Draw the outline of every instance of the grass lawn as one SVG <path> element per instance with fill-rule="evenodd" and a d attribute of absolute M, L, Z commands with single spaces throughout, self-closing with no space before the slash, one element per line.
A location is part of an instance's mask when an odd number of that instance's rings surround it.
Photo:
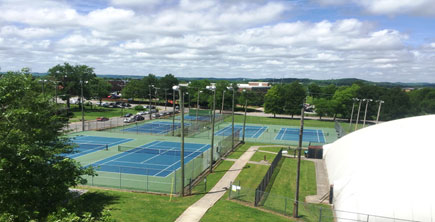
<path fill-rule="evenodd" d="M 280 125 L 299 126 L 300 124 L 300 119 L 279 118 L 265 117 L 251 116 L 247 116 L 246 121 L 248 123 L 258 124 L 273 125 Z M 308 127 L 312 127 L 333 128 L 335 127 L 335 123 L 333 121 L 313 120 L 304 120 L 304 125 Z M 244 116 L 242 115 L 235 115 L 235 122 L 242 123 L 243 123 Z M 230 116 L 225 119 L 225 121 L 230 122 L 231 122 L 231 116 Z"/>
<path fill-rule="evenodd" d="M 133 114 L 137 113 L 137 111 L 132 109 L 124 109 L 122 112 L 121 108 L 111 108 L 101 107 L 94 105 L 92 106 L 92 110 L 90 106 L 85 106 L 84 112 L 85 118 L 85 120 L 96 120 L 97 117 L 102 117 L 102 116 L 110 118 L 111 117 L 118 117 L 122 116 L 121 114 L 131 113 Z M 70 122 L 74 122 L 81 121 L 81 111 L 78 105 L 71 105 L 71 111 L 72 111 L 74 115 L 73 116 L 70 120 Z"/>
<path fill-rule="evenodd" d="M 276 154 L 272 154 L 263 152 L 258 152 L 258 151 L 251 157 L 250 161 L 254 161 L 258 162 L 264 160 L 265 160 L 269 163 L 272 163 L 273 159 L 275 158 Z"/>
<path fill-rule="evenodd" d="M 265 144 L 261 143 L 258 143 L 246 142 L 246 143 L 239 147 L 232 153 L 228 156 L 228 158 L 233 159 L 237 159 L 247 150 L 252 146 L 261 146 Z"/>
<path fill-rule="evenodd" d="M 171 201 L 169 201 L 170 197 L 166 195 L 159 195 L 111 190 L 84 187 L 90 191 L 81 197 L 81 205 L 77 207 L 85 211 L 98 213 L 105 209 L 109 209 L 113 219 L 120 222 L 151 221 L 174 221 L 184 210 L 203 196 L 203 192 L 199 192 L 195 195 L 189 196 L 183 198 L 179 197 L 173 197 Z M 234 163 L 230 161 L 223 161 L 216 169 L 216 171 L 207 177 L 207 188 L 209 189 L 214 186 L 217 182 L 232 165 Z M 203 189 L 200 185 L 194 188 L 195 191 L 203 191 Z"/>
<path fill-rule="evenodd" d="M 269 213 L 250 207 L 242 205 L 226 199 L 222 198 L 208 211 L 201 220 L 203 222 L 227 221 L 254 222 L 272 222 L 291 221 L 290 219 L 280 216 Z"/>

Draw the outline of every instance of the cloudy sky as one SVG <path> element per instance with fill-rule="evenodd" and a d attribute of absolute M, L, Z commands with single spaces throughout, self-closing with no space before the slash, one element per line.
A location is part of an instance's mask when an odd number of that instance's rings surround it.
<path fill-rule="evenodd" d="M 271 1 L 255 0 L 24 0 L 0 0 L 0 71 L 16 70 L 29 66 L 34 72 L 46 72 L 49 68 L 61 63 L 84 64 L 95 68 L 97 74 L 145 75 L 153 73 L 159 76 L 169 73 L 182 77 L 302 78 L 322 79 L 357 78 L 374 81 L 403 82 L 435 82 L 435 0 L 277 0 Z"/>

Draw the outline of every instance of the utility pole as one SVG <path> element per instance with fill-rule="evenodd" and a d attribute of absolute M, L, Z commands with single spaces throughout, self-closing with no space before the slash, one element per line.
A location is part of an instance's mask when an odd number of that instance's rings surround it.
<path fill-rule="evenodd" d="M 210 161 L 210 173 L 212 173 L 213 161 L 214 138 L 215 118 L 216 108 L 215 110 L 216 98 L 216 87 L 214 86 L 207 86 L 207 90 L 208 89 L 213 91 L 213 106 L 212 125 L 212 129 L 211 144 Z"/>
<path fill-rule="evenodd" d="M 82 131 L 85 131 L 84 114 L 84 110 L 83 95 L 83 82 L 82 78 L 80 78 L 81 90 L 81 98 L 80 100 L 82 116 Z"/>
<path fill-rule="evenodd" d="M 151 91 L 151 87 L 153 87 L 153 85 L 149 85 L 149 120 L 153 119 L 152 118 L 151 108 L 152 104 L 152 98 Z"/>
<path fill-rule="evenodd" d="M 354 131 L 356 131 L 358 127 L 359 122 L 360 110 L 362 102 L 364 99 L 359 99 L 359 105 L 358 109 L 356 122 Z"/>
<path fill-rule="evenodd" d="M 198 89 L 197 95 L 197 99 L 196 114 L 196 122 L 198 125 L 198 117 L 199 103 L 200 93 L 203 92 Z"/>
<path fill-rule="evenodd" d="M 167 90 L 169 90 L 165 88 L 164 91 L 165 89 L 165 112 L 167 109 Z"/>
<path fill-rule="evenodd" d="M 368 107 L 368 103 L 374 100 L 370 99 L 366 99 L 366 104 L 364 118 L 363 125 L 363 129 L 365 127 L 366 119 L 367 111 Z"/>
<path fill-rule="evenodd" d="M 245 101 L 244 117 L 243 128 L 243 132 L 242 143 L 245 143 L 245 129 L 246 123 L 247 107 L 247 101 L 248 101 L 245 93 Z M 243 91 L 244 93 L 246 92 L 245 88 Z"/>
<path fill-rule="evenodd" d="M 301 115 L 300 130 L 299 134 L 298 157 L 297 169 L 296 188 L 295 199 L 293 212 L 293 216 L 294 218 L 298 218 L 298 206 L 299 196 L 300 176 L 300 172 L 301 158 L 302 142 L 303 138 L 304 120 L 304 108 L 305 98 L 303 104 L 302 102 Z"/>
<path fill-rule="evenodd" d="M 232 90 L 233 94 L 232 92 L 232 151 L 234 148 L 234 114 L 235 98 L 235 91 L 233 85 L 231 87 L 227 87 L 228 90 Z"/>
<path fill-rule="evenodd" d="M 175 90 L 173 87 L 173 108 L 172 115 L 173 113 L 172 118 L 172 136 L 174 136 L 175 132 L 175 105 L 176 101 L 175 96 Z"/>
<path fill-rule="evenodd" d="M 181 111 L 181 152 L 180 156 L 181 172 L 181 196 L 184 196 L 184 176 L 185 178 L 184 171 L 185 170 L 184 163 L 184 94 L 180 87 L 179 92 L 181 103 L 180 107 Z"/>
<path fill-rule="evenodd" d="M 349 131 L 350 133 L 352 126 L 352 121 L 354 109 L 355 102 L 360 100 L 357 98 L 352 98 L 353 102 L 351 114 L 350 120 Z"/>
<path fill-rule="evenodd" d="M 224 102 L 225 96 L 224 98 L 225 94 L 225 90 L 223 90 L 222 95 L 222 104 L 220 112 L 220 114 L 222 114 L 224 107 Z"/>
<path fill-rule="evenodd" d="M 380 114 L 381 106 L 384 102 L 385 101 L 379 100 L 376 101 L 379 102 L 379 106 L 377 115 L 376 124 L 378 124 Z"/>

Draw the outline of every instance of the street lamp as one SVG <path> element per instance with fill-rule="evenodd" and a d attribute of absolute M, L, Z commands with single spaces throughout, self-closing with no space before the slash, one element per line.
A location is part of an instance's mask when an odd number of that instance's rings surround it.
<path fill-rule="evenodd" d="M 42 93 L 44 98 L 45 96 L 45 89 L 44 91 L 45 86 L 44 88 L 45 82 L 47 82 L 47 80 L 46 79 L 42 79 L 38 81 L 41 82 L 42 82 Z"/>
<path fill-rule="evenodd" d="M 379 106 L 377 115 L 376 124 L 378 124 L 380 114 L 381 106 L 381 105 L 385 102 L 381 100 L 377 100 L 376 102 L 379 102 Z"/>
<path fill-rule="evenodd" d="M 352 98 L 353 102 L 351 114 L 350 120 L 349 131 L 350 133 L 352 126 L 352 121 L 354 109 L 355 102 L 360 100 L 357 98 Z"/>
<path fill-rule="evenodd" d="M 246 91 L 244 88 L 243 91 L 245 98 L 245 104 L 244 117 L 243 128 L 243 132 L 242 143 L 245 143 L 245 129 L 246 123 L 247 107 L 247 103 L 248 99 L 247 101 Z"/>
<path fill-rule="evenodd" d="M 152 101 L 151 88 L 155 86 L 153 85 L 149 85 L 149 118 L 151 121 L 152 117 L 151 111 Z"/>
<path fill-rule="evenodd" d="M 165 89 L 165 112 L 167 109 L 167 90 L 169 90 L 165 88 L 164 91 Z"/>
<path fill-rule="evenodd" d="M 175 120 L 175 104 L 176 102 L 175 97 L 176 99 L 175 94 L 175 88 L 174 90 L 175 85 L 173 88 L 173 94 L 172 92 L 173 98 L 173 102 L 172 100 L 173 105 L 172 116 L 172 136 L 174 136 L 175 126 L 174 128 Z"/>
<path fill-rule="evenodd" d="M 83 81 L 81 77 L 80 79 L 81 91 L 81 101 L 80 105 L 81 104 L 82 120 L 82 131 L 85 131 L 84 114 L 84 109 L 83 94 L 83 83 L 88 83 L 88 81 Z"/>
<path fill-rule="evenodd" d="M 233 94 L 232 92 L 232 149 L 234 149 L 234 111 L 235 101 L 234 103 L 235 95 L 235 91 L 233 85 L 231 87 L 227 87 L 228 90 L 232 90 Z"/>
<path fill-rule="evenodd" d="M 181 173 L 181 196 L 184 196 L 184 94 L 182 91 L 181 87 L 177 86 L 173 86 L 173 90 L 179 92 L 180 99 L 181 119 L 181 151 L 180 155 Z"/>
<path fill-rule="evenodd" d="M 368 103 L 374 100 L 370 99 L 365 99 L 366 103 L 365 111 L 363 125 L 363 129 L 365 127 L 366 119 L 367 111 L 368 107 Z"/>
<path fill-rule="evenodd" d="M 359 122 L 360 110 L 363 99 L 359 99 L 359 104 L 358 109 L 356 122 L 354 131 L 355 130 L 356 131 L 358 127 Z"/>
<path fill-rule="evenodd" d="M 203 92 L 198 89 L 197 95 L 197 99 L 196 114 L 196 123 L 198 123 L 198 117 L 199 103 L 200 93 L 201 93 Z"/>
<path fill-rule="evenodd" d="M 220 114 L 222 114 L 224 107 L 225 92 L 227 91 L 223 90 L 222 95 L 222 104 L 220 112 Z"/>
<path fill-rule="evenodd" d="M 207 86 L 206 89 L 213 91 L 213 105 L 212 110 L 213 108 L 212 123 L 212 131 L 211 144 L 210 161 L 210 173 L 212 173 L 213 161 L 213 154 L 214 144 L 214 140 L 215 116 L 216 110 L 215 112 L 216 96 L 216 88 L 213 84 L 212 86 Z"/>

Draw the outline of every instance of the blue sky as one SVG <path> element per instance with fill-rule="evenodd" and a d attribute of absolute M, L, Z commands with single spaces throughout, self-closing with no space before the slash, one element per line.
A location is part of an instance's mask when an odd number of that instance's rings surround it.
<path fill-rule="evenodd" d="M 182 77 L 303 78 L 320 79 L 357 78 L 374 81 L 401 82 L 435 82 L 435 4 L 434 0 L 282 0 L 269 1 L 263 0 L 104 0 L 85 1 L 75 0 L 0 0 L 0 71 L 19 70 L 23 67 L 29 67 L 36 72 L 46 72 L 49 68 L 61 63 L 84 64 L 95 68 L 96 74 L 146 75 L 150 72 L 160 76 L 169 73 Z"/>

